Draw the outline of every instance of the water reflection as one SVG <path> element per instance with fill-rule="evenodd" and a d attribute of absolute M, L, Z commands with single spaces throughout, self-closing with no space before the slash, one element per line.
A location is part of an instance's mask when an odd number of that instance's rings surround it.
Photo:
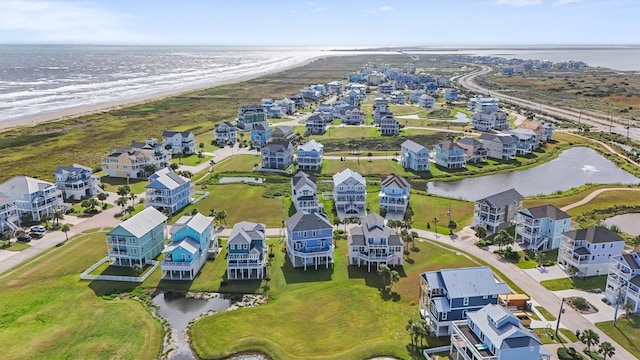
<path fill-rule="evenodd" d="M 628 213 L 630 214 L 625 214 L 614 216 L 605 220 L 604 221 L 605 226 L 609 227 L 612 225 L 616 225 L 621 231 L 634 236 L 640 236 L 640 213 Z"/>

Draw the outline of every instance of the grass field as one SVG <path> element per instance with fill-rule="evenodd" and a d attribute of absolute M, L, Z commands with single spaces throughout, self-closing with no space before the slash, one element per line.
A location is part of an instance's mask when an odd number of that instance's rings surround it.
<path fill-rule="evenodd" d="M 261 164 L 261 158 L 256 152 L 256 155 L 236 155 L 232 157 L 226 159 L 214 165 L 214 173 L 235 172 L 252 172 L 255 164 Z"/>
<path fill-rule="evenodd" d="M 556 291 L 576 288 L 575 289 L 587 291 L 595 289 L 605 290 L 607 275 L 601 275 L 599 276 L 595 276 L 584 278 L 578 278 L 574 279 L 568 278 L 564 278 L 549 280 L 545 280 L 540 282 L 543 286 L 552 291 Z"/>
<path fill-rule="evenodd" d="M 100 180 L 105 186 L 105 191 L 110 192 L 117 192 L 117 188 L 128 184 L 130 187 L 132 193 L 137 194 L 143 193 L 145 190 L 145 186 L 148 185 L 148 181 L 145 179 L 136 179 L 118 178 L 105 176 L 101 176 Z"/>
<path fill-rule="evenodd" d="M 553 315 L 543 307 L 541 306 L 535 306 L 535 308 L 544 318 L 544 320 L 551 321 L 555 321 L 556 319 L 557 318 Z"/>
<path fill-rule="evenodd" d="M 351 159 L 345 161 L 324 159 L 321 173 L 326 174 L 335 174 L 348 168 L 356 172 L 365 177 L 373 175 L 384 176 L 391 174 L 412 177 L 420 173 L 415 173 L 406 170 L 398 163 L 394 161 L 385 159 L 376 159 L 369 161 L 365 153 L 360 155 L 360 160 L 355 159 L 351 160 Z M 352 157 L 355 155 L 350 155 L 348 156 Z M 424 174 L 427 175 L 426 171 Z"/>
<path fill-rule="evenodd" d="M 55 248 L 45 255 L 20 267 L 0 279 L 0 329 L 0 337 L 13 340 L 2 342 L 3 359 L 57 359 L 87 357 L 98 359 L 144 359 L 157 358 L 162 350 L 162 327 L 138 301 L 125 299 L 113 300 L 104 300 L 99 296 L 104 294 L 103 285 L 98 282 L 88 282 L 79 280 L 79 273 L 105 255 L 104 234 L 100 232 L 77 237 L 62 247 Z"/>
<path fill-rule="evenodd" d="M 190 166 L 194 166 L 199 165 L 199 164 L 208 162 L 211 158 L 211 156 L 203 156 L 202 158 L 198 157 L 198 154 L 192 154 L 185 157 L 179 157 L 175 156 L 171 158 L 171 163 L 185 165 Z"/>
<path fill-rule="evenodd" d="M 617 343 L 624 347 L 628 351 L 633 354 L 640 354 L 640 316 L 635 315 L 628 319 L 624 318 L 619 318 L 614 327 L 613 321 L 601 322 L 595 324 L 599 329 L 603 331 Z"/>
<path fill-rule="evenodd" d="M 449 267 L 474 266 L 471 261 L 454 253 L 426 243 L 416 243 L 420 251 L 412 252 L 401 273 L 401 281 L 392 288 L 397 294 L 386 295 L 381 292 L 382 283 L 377 273 L 367 273 L 365 268 L 347 267 L 347 247 L 345 241 L 338 241 L 334 269 L 316 271 L 291 268 L 285 260 L 281 245 L 277 246 L 270 268 L 270 281 L 259 285 L 263 288 L 267 285 L 273 300 L 256 308 L 223 313 L 203 318 L 195 323 L 190 331 L 194 348 L 202 358 L 223 357 L 236 352 L 254 349 L 260 349 L 274 358 L 301 359 L 313 358 L 320 359 L 368 358 L 378 355 L 389 355 L 401 358 L 421 358 L 421 354 L 408 352 L 409 337 L 404 327 L 408 318 L 417 318 L 418 274 L 424 271 Z M 255 324 L 265 324 L 264 331 L 255 332 Z M 429 345 L 438 345 L 440 340 L 431 338 Z"/>

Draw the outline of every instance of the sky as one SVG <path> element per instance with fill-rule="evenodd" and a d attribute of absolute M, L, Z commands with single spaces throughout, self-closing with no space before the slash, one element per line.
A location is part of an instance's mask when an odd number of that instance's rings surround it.
<path fill-rule="evenodd" d="M 308 46 L 327 47 L 493 45 L 537 45 L 640 44 L 640 0 L 321 0 L 307 1 L 285 0 L 62 0 L 0 0 L 0 44 L 121 44 L 154 45 Z"/>

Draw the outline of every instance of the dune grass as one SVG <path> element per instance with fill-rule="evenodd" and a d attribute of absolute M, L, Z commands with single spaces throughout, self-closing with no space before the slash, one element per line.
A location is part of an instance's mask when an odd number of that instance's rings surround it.
<path fill-rule="evenodd" d="M 148 359 L 158 357 L 162 350 L 162 327 L 138 301 L 126 299 L 104 300 L 99 296 L 107 293 L 100 282 L 81 281 L 78 274 L 105 255 L 104 233 L 97 232 L 76 237 L 62 247 L 57 247 L 37 259 L 26 263 L 0 278 L 0 328 L 0 336 L 11 341 L 4 341 L 2 347 L 3 359 L 57 359 L 87 357 L 98 359 Z"/>

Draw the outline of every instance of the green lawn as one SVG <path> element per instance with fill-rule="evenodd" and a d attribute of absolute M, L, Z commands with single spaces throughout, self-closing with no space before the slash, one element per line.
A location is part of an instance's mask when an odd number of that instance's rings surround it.
<path fill-rule="evenodd" d="M 565 342 L 563 338 L 561 336 L 557 337 L 555 335 L 555 331 L 554 329 L 544 328 L 533 328 L 534 331 L 542 343 L 543 344 L 552 344 Z"/>
<path fill-rule="evenodd" d="M 138 301 L 125 299 L 113 300 L 104 300 L 99 296 L 106 294 L 105 286 L 117 286 L 110 283 L 80 281 L 79 274 L 99 259 L 105 256 L 104 233 L 99 232 L 74 238 L 64 246 L 54 248 L 46 254 L 17 268 L 0 279 L 0 337 L 11 340 L 2 343 L 2 358 L 7 359 L 58 359 L 84 357 L 99 359 L 149 359 L 159 357 L 162 351 L 163 328 Z"/>
<path fill-rule="evenodd" d="M 253 286 L 264 290 L 267 286 L 272 299 L 268 304 L 252 309 L 245 309 L 208 316 L 196 322 L 190 330 L 194 348 L 201 358 L 220 358 L 236 352 L 258 349 L 277 359 L 325 359 L 368 358 L 380 355 L 420 359 L 422 354 L 406 350 L 410 340 L 404 328 L 409 317 L 417 318 L 417 303 L 419 280 L 418 273 L 448 267 L 475 266 L 471 261 L 452 252 L 427 243 L 415 243 L 420 251 L 411 253 L 410 259 L 402 269 L 400 282 L 392 288 L 398 293 L 388 297 L 380 292 L 381 280 L 375 272 L 367 273 L 365 268 L 347 267 L 347 242 L 339 241 L 337 245 L 334 269 L 309 270 L 293 269 L 286 263 L 281 244 L 277 246 L 270 268 L 271 281 Z M 448 339 L 430 339 L 429 345 L 440 345 Z M 264 324 L 263 331 L 256 331 L 256 324 Z"/>
<path fill-rule="evenodd" d="M 552 291 L 556 291 L 570 289 L 574 288 L 575 289 L 587 291 L 595 289 L 599 289 L 604 290 L 606 286 L 607 275 L 602 275 L 600 276 L 595 276 L 583 278 L 577 278 L 572 280 L 571 278 L 564 278 L 549 280 L 545 280 L 540 282 L 543 286 Z"/>
<path fill-rule="evenodd" d="M 575 334 L 575 332 L 569 329 L 564 328 L 560 328 L 559 331 L 569 342 L 575 342 L 579 341 L 578 337 Z M 555 318 L 552 319 L 555 320 Z"/>
<path fill-rule="evenodd" d="M 535 306 L 535 309 L 543 316 L 545 320 L 550 321 L 555 321 L 556 319 L 556 317 L 543 307 L 541 306 Z"/>
<path fill-rule="evenodd" d="M 369 161 L 365 153 L 360 155 L 360 160 L 355 159 L 343 161 L 324 159 L 321 172 L 324 174 L 332 175 L 348 168 L 364 176 L 376 175 L 380 177 L 386 176 L 390 174 L 393 174 L 410 177 L 414 177 L 414 173 L 405 170 L 401 165 L 394 161 L 385 159 Z"/>
<path fill-rule="evenodd" d="M 616 326 L 613 325 L 613 321 L 601 322 L 595 324 L 598 328 L 604 332 L 609 336 L 617 343 L 624 347 L 628 351 L 633 354 L 640 354 L 640 316 L 634 316 L 629 319 L 623 318 L 619 318 L 616 323 Z"/>
<path fill-rule="evenodd" d="M 328 127 L 326 133 L 322 135 L 313 135 L 308 139 L 314 139 L 317 141 L 322 142 L 323 139 L 344 139 L 361 138 L 380 137 L 379 129 L 374 127 L 346 126 L 344 127 Z"/>
<path fill-rule="evenodd" d="M 105 186 L 105 191 L 110 192 L 116 193 L 118 188 L 125 185 L 129 184 L 131 191 L 135 194 L 139 194 L 145 192 L 145 186 L 148 185 L 148 181 L 145 179 L 134 179 L 120 178 L 104 176 L 99 179 Z"/>
<path fill-rule="evenodd" d="M 256 151 L 256 155 L 236 155 L 232 157 L 226 159 L 214 165 L 214 173 L 233 172 L 252 172 L 255 164 L 261 164 L 261 159 Z"/>
<path fill-rule="evenodd" d="M 13 251 L 21 251 L 26 249 L 30 247 L 31 246 L 27 243 L 26 243 L 14 241 L 12 242 L 11 242 L 10 246 L 5 248 L 6 250 Z"/>
<path fill-rule="evenodd" d="M 206 163 L 213 157 L 209 156 L 198 157 L 198 154 L 191 154 L 191 155 L 184 157 L 180 157 L 174 156 L 171 160 L 172 163 L 176 164 L 180 164 L 190 166 L 196 166 L 202 163 Z"/>
<path fill-rule="evenodd" d="M 414 220 L 413 227 L 424 230 L 428 229 L 434 231 L 434 218 L 438 219 L 437 225 L 439 234 L 448 234 L 449 231 L 447 227 L 448 219 L 448 212 L 450 207 L 451 217 L 458 225 L 458 230 L 472 222 L 474 203 L 467 201 L 447 198 L 429 194 L 424 191 L 412 189 L 410 202 L 414 215 Z"/>

